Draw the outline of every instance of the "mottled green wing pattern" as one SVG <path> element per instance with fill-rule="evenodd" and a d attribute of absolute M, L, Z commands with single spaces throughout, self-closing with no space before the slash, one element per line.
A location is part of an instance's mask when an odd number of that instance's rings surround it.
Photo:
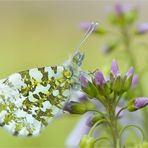
<path fill-rule="evenodd" d="M 0 81 L 0 125 L 11 133 L 15 135 L 25 136 L 38 135 L 42 129 L 44 127 L 50 123 L 55 117 L 62 113 L 62 108 L 64 104 L 69 96 L 69 93 L 71 85 L 71 80 L 72 75 L 70 70 L 62 66 L 54 66 L 56 67 L 51 67 L 35 68 L 21 72 L 10 75 L 9 77 Z"/>

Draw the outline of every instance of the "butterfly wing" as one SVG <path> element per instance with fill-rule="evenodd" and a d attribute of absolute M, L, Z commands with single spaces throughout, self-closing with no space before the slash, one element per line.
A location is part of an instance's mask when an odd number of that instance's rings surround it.
<path fill-rule="evenodd" d="M 71 85 L 71 79 L 72 75 L 69 69 L 62 66 L 56 66 L 54 67 L 49 67 L 35 68 L 17 73 L 11 75 L 7 78 L 0 81 L 0 125 L 11 133 L 15 135 L 25 136 L 34 135 L 38 135 L 42 129 L 44 127 L 50 123 L 55 117 L 62 113 L 62 108 L 64 104 L 69 96 L 69 93 Z"/>

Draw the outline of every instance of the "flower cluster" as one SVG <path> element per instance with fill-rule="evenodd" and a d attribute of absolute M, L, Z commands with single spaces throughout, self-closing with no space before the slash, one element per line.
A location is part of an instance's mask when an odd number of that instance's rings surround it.
<path fill-rule="evenodd" d="M 122 75 L 120 71 L 117 63 L 116 60 L 113 60 L 111 66 L 110 73 L 109 77 L 105 78 L 105 77 L 101 71 L 102 70 L 96 70 L 96 72 L 89 79 L 83 75 L 80 76 L 80 80 L 82 89 L 90 99 L 97 98 L 95 99 L 99 100 L 106 110 L 105 113 L 101 113 L 104 115 L 97 118 L 92 118 L 92 122 L 96 119 L 95 123 L 99 122 L 103 123 L 107 121 L 110 126 L 110 124 L 112 125 L 111 130 L 115 130 L 116 132 L 112 131 L 113 142 L 113 146 L 117 146 L 118 144 L 116 140 L 117 140 L 119 135 L 118 132 L 118 125 L 117 121 L 122 110 L 126 109 L 131 112 L 131 111 L 135 111 L 142 108 L 148 104 L 148 98 L 144 97 L 140 97 L 133 99 L 132 97 L 127 104 L 126 102 L 118 112 L 115 110 L 117 110 L 120 99 L 124 99 L 122 97 L 131 87 L 135 87 L 138 77 L 134 73 L 134 68 L 132 67 L 127 71 L 125 75 Z M 86 136 L 80 141 L 80 146 L 84 143 L 85 139 L 90 139 L 90 145 L 94 140 L 94 139 L 90 137 Z M 89 140 L 87 140 L 87 144 L 88 142 Z"/>
<path fill-rule="evenodd" d="M 112 60 L 112 62 L 109 76 L 105 77 L 101 71 L 102 70 L 97 70 L 92 74 L 89 75 L 81 74 L 79 79 L 81 84 L 81 88 L 82 90 L 85 94 L 83 97 L 83 101 L 75 102 L 71 101 L 65 105 L 64 110 L 69 112 L 73 114 L 83 114 L 90 111 L 93 113 L 87 120 L 86 123 L 87 126 L 90 127 L 90 132 L 81 139 L 80 143 L 80 147 L 83 148 L 87 146 L 88 144 L 90 148 L 93 148 L 97 140 L 95 138 L 92 134 L 92 131 L 100 124 L 104 124 L 110 128 L 112 140 L 113 142 L 110 144 L 115 147 L 116 147 L 122 143 L 119 142 L 118 144 L 117 140 L 120 139 L 118 124 L 118 118 L 123 117 L 123 113 L 121 117 L 121 112 L 126 109 L 130 112 L 135 111 L 142 108 L 148 104 L 148 98 L 144 97 L 130 98 L 130 101 L 128 98 L 128 102 L 127 102 L 126 98 L 122 107 L 120 102 L 120 106 L 119 108 L 119 103 L 121 99 L 124 99 L 124 94 L 126 93 L 132 88 L 136 86 L 138 78 L 134 73 L 134 68 L 132 67 L 123 75 L 120 71 L 117 63 L 116 60 Z M 101 110 L 101 106 L 96 105 L 98 103 L 90 100 L 94 100 L 95 99 L 100 102 L 101 105 L 103 106 L 104 110 Z"/>
<path fill-rule="evenodd" d="M 97 98 L 105 107 L 108 100 L 115 102 L 117 101 L 117 104 L 121 98 L 122 95 L 128 91 L 131 87 L 135 87 L 137 84 L 138 79 L 137 75 L 134 74 L 134 69 L 133 67 L 129 68 L 129 69 L 125 75 L 123 75 L 120 73 L 118 65 L 116 61 L 114 60 L 113 59 L 111 66 L 110 75 L 106 80 L 103 74 L 100 70 L 97 70 L 93 76 L 92 75 L 91 80 L 87 78 L 83 75 L 80 76 L 80 80 L 82 89 L 87 95 L 90 99 Z M 128 103 L 129 107 L 128 106 L 129 111 L 133 111 L 141 108 L 148 104 L 148 98 L 147 98 L 140 97 L 133 100 Z M 132 105 L 132 110 L 131 108 Z"/>

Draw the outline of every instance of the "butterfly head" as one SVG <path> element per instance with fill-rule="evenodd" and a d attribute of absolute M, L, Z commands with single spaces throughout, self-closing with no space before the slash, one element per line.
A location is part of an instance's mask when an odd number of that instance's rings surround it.
<path fill-rule="evenodd" d="M 78 51 L 73 55 L 72 59 L 72 63 L 78 65 L 76 66 L 81 66 L 82 62 L 84 58 L 84 53 L 82 53 Z"/>

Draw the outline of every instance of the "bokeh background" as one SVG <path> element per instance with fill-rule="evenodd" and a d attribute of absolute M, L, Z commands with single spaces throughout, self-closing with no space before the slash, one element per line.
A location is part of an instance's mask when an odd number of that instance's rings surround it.
<path fill-rule="evenodd" d="M 80 22 L 86 21 L 89 22 L 95 21 L 102 25 L 107 26 L 105 19 L 110 8 L 113 8 L 116 1 L 106 0 L 68 0 L 56 0 L 54 1 L 17 1 L 19 2 L 11 1 L 0 1 L 0 72 L 0 78 L 3 78 L 12 73 L 34 67 L 39 67 L 60 64 L 66 60 L 73 51 L 82 36 L 83 36 L 84 32 L 80 30 L 79 26 Z M 66 115 L 55 121 L 42 132 L 40 136 L 26 138 L 14 137 L 10 135 L 2 129 L 0 129 L 0 148 L 65 148 L 64 142 L 80 117 L 78 116 L 70 116 Z M 80 49 L 85 53 L 86 58 L 82 67 L 84 69 L 92 70 L 99 67 L 104 68 L 109 66 L 112 58 L 116 58 L 123 67 L 123 72 L 127 65 L 127 60 L 120 50 L 113 54 L 104 57 L 100 49 L 105 41 L 105 38 L 93 35 L 87 41 Z M 140 11 L 139 22 L 144 22 L 148 20 L 148 0 L 139 1 L 130 0 L 121 2 L 126 3 L 130 3 L 138 5 Z M 144 57 L 146 51 L 139 47 L 133 50 L 138 61 L 138 66 L 145 64 Z M 148 38 L 147 34 L 143 37 L 137 39 L 146 42 Z M 147 87 L 146 81 L 148 78 L 146 74 L 142 79 L 145 80 L 144 85 Z M 145 90 L 145 95 L 148 95 L 148 94 Z"/>

